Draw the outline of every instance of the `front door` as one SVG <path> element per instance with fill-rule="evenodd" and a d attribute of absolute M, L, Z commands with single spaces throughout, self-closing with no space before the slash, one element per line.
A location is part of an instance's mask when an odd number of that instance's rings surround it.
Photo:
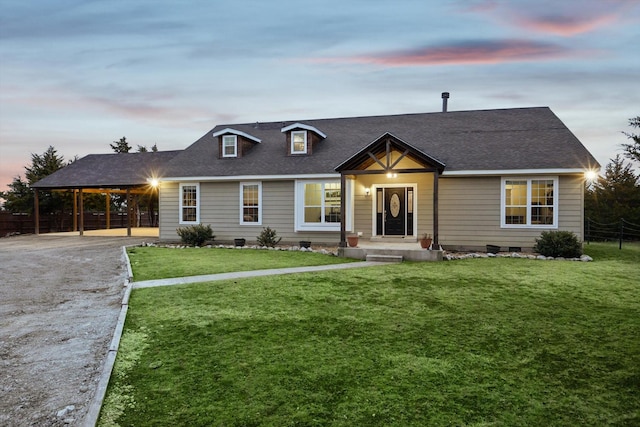
<path fill-rule="evenodd" d="M 406 214 L 405 187 L 384 188 L 384 235 L 405 235 L 406 231 Z"/>

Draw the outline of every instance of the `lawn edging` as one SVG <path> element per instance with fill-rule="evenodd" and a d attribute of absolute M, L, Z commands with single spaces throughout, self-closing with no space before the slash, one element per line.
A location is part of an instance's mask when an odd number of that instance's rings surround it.
<path fill-rule="evenodd" d="M 133 274 L 129 258 L 126 250 L 126 246 L 122 246 L 123 260 L 127 270 L 127 276 L 124 282 L 125 292 L 122 299 L 120 311 L 112 339 L 109 346 L 105 361 L 95 393 L 86 415 L 84 419 L 83 426 L 90 427 L 96 427 L 99 417 L 115 362 L 125 322 L 128 309 L 128 304 L 132 289 Z"/>

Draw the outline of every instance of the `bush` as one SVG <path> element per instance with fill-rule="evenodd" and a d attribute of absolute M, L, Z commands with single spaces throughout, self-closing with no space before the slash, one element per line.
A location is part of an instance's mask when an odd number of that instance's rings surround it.
<path fill-rule="evenodd" d="M 257 241 L 259 246 L 273 247 L 281 241 L 281 237 L 277 238 L 276 230 L 271 229 L 270 227 L 265 227 L 262 231 L 257 237 Z"/>
<path fill-rule="evenodd" d="M 181 238 L 182 242 L 188 245 L 198 246 L 202 246 L 205 241 L 212 241 L 215 237 L 212 230 L 210 225 L 205 226 L 201 224 L 190 226 L 176 229 L 177 233 Z"/>
<path fill-rule="evenodd" d="M 536 243 L 533 250 L 545 256 L 557 257 L 572 258 L 578 257 L 582 255 L 582 246 L 577 237 L 574 233 L 567 231 L 545 231 L 541 233 L 540 238 L 536 239 Z"/>

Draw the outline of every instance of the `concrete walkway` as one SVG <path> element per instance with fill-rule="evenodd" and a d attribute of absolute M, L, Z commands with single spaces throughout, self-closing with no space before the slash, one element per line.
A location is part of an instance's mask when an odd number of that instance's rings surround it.
<path fill-rule="evenodd" d="M 207 275 L 193 276 L 165 279 L 142 281 L 132 283 L 132 288 L 134 289 L 194 283 L 233 279 L 275 275 L 290 274 L 312 272 L 367 267 L 387 264 L 389 263 L 368 261 L 359 262 L 313 266 L 272 269 L 234 272 Z"/>

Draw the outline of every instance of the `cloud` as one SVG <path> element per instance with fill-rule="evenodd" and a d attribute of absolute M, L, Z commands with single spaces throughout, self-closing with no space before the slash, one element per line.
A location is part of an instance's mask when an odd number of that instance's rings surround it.
<path fill-rule="evenodd" d="M 494 1 L 487 0 L 469 4 L 459 4 L 459 10 L 463 12 L 485 16 L 502 24 L 528 30 L 537 33 L 568 37 L 586 33 L 590 33 L 613 25 L 624 20 L 626 14 L 630 13 L 637 5 L 636 0 L 611 0 L 607 1 L 597 0 L 581 0 L 577 2 L 550 0 L 542 0 L 526 3 L 516 3 L 506 2 L 498 3 Z"/>
<path fill-rule="evenodd" d="M 579 16 L 575 15 L 571 16 L 522 16 L 514 15 L 512 22 L 516 23 L 519 27 L 542 33 L 551 34 L 568 37 L 583 33 L 587 33 L 612 24 L 618 20 L 618 15 L 612 13 L 603 15 L 591 16 Z"/>
<path fill-rule="evenodd" d="M 357 63 L 381 65 L 390 67 L 409 66 L 430 66 L 476 64 L 489 64 L 530 61 L 548 60 L 572 56 L 568 50 L 558 45 L 547 43 L 519 40 L 503 40 L 499 41 L 470 41 L 391 52 L 369 55 L 346 57 L 332 57 L 311 59 L 316 63 Z"/>

